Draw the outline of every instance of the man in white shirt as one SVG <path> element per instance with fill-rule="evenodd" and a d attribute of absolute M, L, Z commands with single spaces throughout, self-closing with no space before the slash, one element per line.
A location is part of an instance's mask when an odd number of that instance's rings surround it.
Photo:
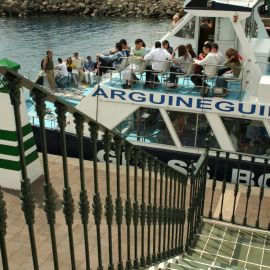
<path fill-rule="evenodd" d="M 191 76 L 191 80 L 197 88 L 198 87 L 202 87 L 201 92 L 203 96 L 206 96 L 208 92 L 210 87 L 205 81 L 205 77 L 212 77 L 217 75 L 218 67 L 219 62 L 220 63 L 221 59 L 219 55 L 217 53 L 211 52 L 211 45 L 206 43 L 203 47 L 203 52 L 206 56 L 203 60 L 194 59 L 195 64 L 202 66 L 203 66 L 204 70 L 203 73 L 197 74 Z"/>
<path fill-rule="evenodd" d="M 152 73 L 151 71 L 159 72 L 163 71 L 165 63 L 165 61 L 172 58 L 171 54 L 166 50 L 162 48 L 161 43 L 158 41 L 156 41 L 155 44 L 155 49 L 151 50 L 149 53 L 144 56 L 144 61 L 152 60 L 150 61 L 152 62 L 151 66 L 147 66 L 146 69 L 146 82 L 144 85 L 145 88 L 149 87 L 153 87 L 153 82 L 155 78 Z"/>
<path fill-rule="evenodd" d="M 214 43 L 211 43 L 211 53 L 213 53 L 217 59 L 218 60 L 218 64 L 220 65 L 222 61 L 223 57 L 223 54 L 219 51 L 219 47 L 218 44 Z"/>
<path fill-rule="evenodd" d="M 57 86 L 62 89 L 64 89 L 68 84 L 68 74 L 66 62 L 63 62 L 62 58 L 58 58 L 58 60 L 59 64 L 54 69 L 58 71 L 58 74 L 55 79 L 56 81 Z"/>
<path fill-rule="evenodd" d="M 81 82 L 84 77 L 84 71 L 83 69 L 85 61 L 81 56 L 80 58 L 78 52 L 76 52 L 73 54 L 74 56 L 72 59 L 72 63 L 73 63 L 75 67 L 72 72 L 74 73 L 74 70 L 78 75 L 78 83 L 82 83 Z"/>

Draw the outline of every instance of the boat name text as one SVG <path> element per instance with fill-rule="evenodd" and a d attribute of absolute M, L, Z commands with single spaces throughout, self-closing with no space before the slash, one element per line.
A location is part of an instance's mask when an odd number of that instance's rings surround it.
<path fill-rule="evenodd" d="M 168 107 L 171 109 L 178 109 L 194 111 L 215 112 L 217 113 L 232 114 L 251 116 L 269 119 L 270 113 L 270 106 L 262 104 L 255 104 L 247 102 L 240 102 L 237 100 L 227 100 L 216 98 L 205 98 L 186 96 L 182 96 L 174 94 L 166 94 L 146 92 L 134 91 L 127 91 L 112 89 L 105 90 L 99 87 L 93 92 L 92 96 L 95 97 L 97 96 L 104 99 L 110 101 L 128 103 L 147 106 Z"/>

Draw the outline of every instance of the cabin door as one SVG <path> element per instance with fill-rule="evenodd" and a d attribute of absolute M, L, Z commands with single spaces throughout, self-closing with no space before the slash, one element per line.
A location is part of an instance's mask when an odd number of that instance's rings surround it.
<path fill-rule="evenodd" d="M 224 56 L 228 48 L 232 48 L 237 49 L 237 41 L 236 34 L 232 25 L 231 21 L 227 18 L 222 18 L 218 17 L 220 18 L 216 18 L 215 25 L 215 34 L 214 41 L 219 45 L 219 49 L 222 53 Z"/>
<path fill-rule="evenodd" d="M 202 52 L 203 45 L 207 42 L 211 43 L 214 42 L 215 32 L 215 18 L 211 17 L 201 17 L 199 22 L 200 26 L 199 32 L 198 49 L 198 54 Z"/>

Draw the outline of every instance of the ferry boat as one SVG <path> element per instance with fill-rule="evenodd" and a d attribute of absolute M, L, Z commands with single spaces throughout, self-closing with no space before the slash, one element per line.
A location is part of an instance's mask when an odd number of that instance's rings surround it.
<path fill-rule="evenodd" d="M 182 45 L 191 44 L 195 52 L 199 53 L 206 41 L 213 42 L 219 45 L 219 50 L 224 56 L 228 48 L 233 48 L 237 50 L 243 59 L 240 75 L 232 80 L 228 80 L 227 92 L 223 92 L 215 86 L 217 77 L 205 78 L 211 87 L 208 97 L 201 96 L 201 91 L 195 88 L 190 78 L 192 74 L 178 74 L 178 86 L 172 89 L 168 87 L 169 70 L 164 70 L 158 73 L 159 83 L 152 89 L 144 88 L 145 76 L 145 67 L 134 71 L 139 80 L 134 83 L 131 89 L 123 89 L 123 80 L 121 73 L 128 65 L 128 61 L 117 70 L 110 72 L 110 77 L 105 77 L 95 86 L 89 89 L 79 98 L 63 97 L 80 110 L 105 126 L 113 130 L 126 139 L 143 148 L 171 166 L 185 172 L 191 160 L 196 160 L 205 148 L 205 140 L 211 133 L 210 142 L 210 147 L 232 152 L 238 152 L 257 155 L 264 157 L 270 155 L 270 64 L 268 60 L 270 55 L 270 40 L 257 10 L 265 1 L 218 0 L 214 1 L 200 0 L 187 0 L 184 4 L 185 14 L 176 26 L 165 34 L 160 41 L 168 40 L 173 48 Z M 53 110 L 48 110 L 48 141 L 49 152 L 56 153 L 60 151 L 58 142 L 57 125 L 54 119 Z M 70 156 L 76 156 L 77 151 L 73 136 L 75 132 L 72 116 L 68 116 L 68 152 Z M 252 174 L 256 185 L 260 185 L 258 178 L 264 173 L 254 166 Z M 31 122 L 37 139 L 39 130 L 32 114 Z M 99 161 L 104 161 L 104 152 L 100 142 Z M 214 170 L 215 156 L 209 164 L 209 174 Z M 232 159 L 230 164 L 231 168 L 237 166 L 237 160 Z M 33 104 L 28 100 L 28 110 L 33 112 Z M 85 158 L 91 159 L 91 153 L 85 151 Z M 90 138 L 85 137 L 85 144 L 91 144 Z M 247 164 L 246 171 L 251 170 Z M 114 160 L 114 152 L 110 158 Z"/>

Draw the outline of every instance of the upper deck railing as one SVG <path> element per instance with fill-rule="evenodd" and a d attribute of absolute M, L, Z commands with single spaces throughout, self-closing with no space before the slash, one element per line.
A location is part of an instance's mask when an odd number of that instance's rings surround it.
<path fill-rule="evenodd" d="M 51 256 L 52 264 L 50 269 L 60 269 L 59 250 L 60 240 L 57 234 L 57 220 L 60 216 L 57 210 L 54 188 L 55 184 L 47 154 L 47 139 L 44 119 L 47 99 L 55 104 L 58 124 L 60 130 L 58 134 L 62 153 L 61 157 L 63 166 L 63 197 L 62 208 L 67 228 L 67 233 L 69 241 L 69 253 L 71 269 L 78 269 L 76 258 L 77 244 L 73 237 L 79 230 L 79 224 L 74 228 L 75 211 L 79 211 L 82 225 L 81 229 L 83 237 L 84 261 L 84 269 L 96 268 L 102 270 L 105 266 L 112 270 L 117 263 L 117 269 L 137 269 L 155 264 L 182 253 L 190 247 L 210 203 L 212 211 L 215 206 L 217 180 L 222 180 L 215 177 L 212 183 L 212 201 L 205 193 L 209 194 L 207 182 L 208 149 L 200 157 L 197 163 L 191 162 L 188 173 L 182 173 L 165 164 L 141 149 L 133 145 L 57 97 L 13 71 L 0 66 L 0 74 L 4 77 L 3 81 L 10 98 L 14 111 L 22 176 L 20 197 L 26 225 L 28 227 L 33 268 L 37 270 L 41 264 L 38 254 L 42 252 L 36 240 L 36 235 L 42 233 L 44 229 L 35 231 L 35 205 L 33 193 L 28 176 L 22 132 L 20 108 L 21 100 L 20 87 L 25 87 L 31 92 L 39 119 L 42 153 L 44 196 L 43 209 L 46 215 L 50 232 Z M 76 128 L 76 139 L 73 145 L 77 144 L 79 172 L 77 178 L 71 180 L 67 155 L 66 130 L 66 112 L 73 115 Z M 9 216 L 1 189 L 0 190 L 0 243 L 3 269 L 8 270 L 11 253 L 9 243 L 6 238 L 11 232 L 7 227 L 7 220 Z M 264 222 L 260 222 L 268 209 L 265 199 L 264 185 L 261 186 L 257 206 L 252 206 L 258 209 L 256 223 L 248 222 L 249 207 L 247 203 L 246 225 L 262 228 L 269 224 L 269 217 Z M 105 177 L 101 175 L 98 170 L 97 154 L 98 132 L 103 133 L 102 146 L 105 154 Z M 239 194 L 240 179 L 238 173 L 235 184 L 234 199 L 235 203 L 231 209 L 233 216 L 232 223 L 238 223 L 237 212 L 237 198 Z M 90 151 L 92 156 L 92 175 L 85 171 L 90 167 L 84 160 L 84 151 Z M 222 203 L 226 198 L 226 193 L 229 188 L 225 178 L 222 183 Z M 247 202 L 253 195 L 253 188 L 250 180 L 247 190 Z M 264 175 L 268 172 L 269 158 L 264 158 Z M 89 136 L 91 143 L 90 149 L 85 147 L 84 136 Z M 111 151 L 116 155 L 116 165 L 110 162 Z M 90 237 L 90 226 L 96 227 L 94 237 Z M 125 156 L 125 165 L 121 168 L 121 158 Z M 74 180 L 76 186 L 80 186 L 79 193 L 75 193 Z M 78 210 L 74 203 L 77 196 L 79 205 Z M 225 153 L 227 163 L 231 154 Z M 62 240 L 64 228 L 61 226 L 61 236 Z M 11 208 L 18 207 L 13 201 Z M 88 127 L 90 135 L 84 133 Z M 264 176 L 263 184 L 268 180 Z M 90 243 L 96 247 L 90 249 Z M 90 208 L 90 200 L 92 205 L 92 212 Z M 25 255 L 25 260 L 30 259 Z M 224 220 L 222 215 L 220 220 Z"/>
<path fill-rule="evenodd" d="M 173 88 L 177 91 L 187 89 L 188 93 L 195 92 L 199 94 L 203 93 L 205 85 L 203 84 L 194 85 L 195 77 L 209 86 L 208 90 L 210 95 L 215 96 L 215 95 L 224 97 L 228 94 L 235 93 L 235 95 L 240 101 L 243 97 L 243 92 L 248 82 L 244 80 L 250 71 L 246 66 L 244 61 L 240 67 L 234 67 L 235 70 L 239 70 L 239 76 L 233 76 L 228 66 L 219 64 L 210 64 L 202 66 L 197 65 L 195 62 L 191 61 L 181 63 L 181 66 L 185 66 L 186 72 L 179 71 L 175 70 L 182 68 L 174 63 L 176 59 L 161 61 L 155 60 L 152 62 L 162 63 L 162 70 L 151 70 L 151 60 L 146 61 L 137 57 L 122 57 L 121 63 L 118 66 L 114 67 L 103 62 L 98 61 L 98 70 L 104 70 L 100 75 L 106 70 L 110 72 L 110 80 L 114 86 L 117 81 L 120 88 L 126 81 L 124 74 L 128 72 L 131 79 L 131 86 L 137 83 L 142 83 L 141 87 L 146 84 L 152 84 L 151 88 L 159 87 L 160 90 L 167 91 Z M 145 78 L 147 73 L 153 74 L 154 79 L 150 81 Z M 210 68 L 215 69 L 211 75 L 207 75 L 206 70 Z M 116 71 L 116 75 L 112 78 L 113 71 Z M 199 68 L 203 72 L 194 72 Z M 223 70 L 224 70 L 223 74 L 218 74 Z M 169 80 L 175 80 L 172 82 Z"/>

